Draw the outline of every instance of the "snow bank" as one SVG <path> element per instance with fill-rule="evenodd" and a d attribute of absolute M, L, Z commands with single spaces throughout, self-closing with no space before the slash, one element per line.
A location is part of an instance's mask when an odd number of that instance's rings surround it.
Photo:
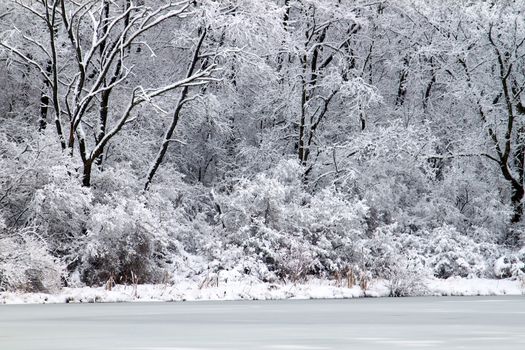
<path fill-rule="evenodd" d="M 86 287 L 80 288 L 63 288 L 60 293 L 54 294 L 32 293 L 0 293 L 0 303 L 5 304 L 71 303 L 126 302 L 176 301 L 249 300 L 306 299 L 356 298 L 361 297 L 384 297 L 390 294 L 387 281 L 376 280 L 372 282 L 368 289 L 364 291 L 359 287 L 347 288 L 335 287 L 333 281 L 311 280 L 306 283 L 298 284 L 281 284 L 232 282 L 213 287 L 200 288 L 198 283 L 190 281 L 185 281 L 172 285 L 143 285 L 131 286 L 117 285 L 110 291 L 103 287 L 93 288 Z M 427 281 L 428 295 L 443 296 L 502 295 L 525 295 L 525 281 L 513 280 L 501 280 L 450 278 L 446 280 L 432 279 Z"/>
<path fill-rule="evenodd" d="M 452 296 L 467 296 L 490 295 L 525 295 L 525 280 L 495 279 L 481 279 L 479 278 L 471 279 L 452 277 L 445 280 L 436 279 L 428 281 L 428 287 L 433 295 Z"/>
<path fill-rule="evenodd" d="M 171 301 L 225 300 L 258 300 L 347 298 L 361 297 L 365 295 L 359 287 L 350 288 L 341 288 L 333 286 L 329 282 L 311 281 L 307 284 L 278 284 L 233 282 L 213 287 L 200 288 L 198 284 L 190 282 L 184 282 L 173 285 L 143 285 L 131 286 L 117 285 L 110 291 L 103 287 L 91 288 L 87 287 L 79 288 L 64 288 L 59 294 L 27 293 L 0 293 L 0 303 L 9 304 L 38 303 L 65 303 L 126 302 Z"/>

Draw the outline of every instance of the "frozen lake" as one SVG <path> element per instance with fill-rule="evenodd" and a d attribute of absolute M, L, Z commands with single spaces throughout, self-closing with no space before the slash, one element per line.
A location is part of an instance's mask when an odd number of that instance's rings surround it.
<path fill-rule="evenodd" d="M 386 349 L 525 349 L 525 297 L 430 297 L 426 298 L 403 298 L 303 301 L 221 302 L 106 304 L 81 304 L 0 306 L 0 350 L 70 350 L 85 349 L 108 350 L 145 350 L 264 349 L 273 350 Z"/>

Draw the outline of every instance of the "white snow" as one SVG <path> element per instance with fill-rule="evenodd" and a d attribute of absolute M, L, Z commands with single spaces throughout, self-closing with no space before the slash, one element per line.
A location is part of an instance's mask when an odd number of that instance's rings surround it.
<path fill-rule="evenodd" d="M 244 300 L 310 299 L 322 299 L 370 297 L 385 297 L 389 295 L 388 282 L 383 280 L 374 280 L 366 291 L 357 286 L 350 288 L 336 287 L 332 281 L 314 279 L 304 283 L 272 284 L 252 281 L 248 282 L 243 281 L 223 283 L 213 287 L 199 288 L 199 284 L 194 281 L 181 281 L 172 285 L 139 285 L 133 286 L 117 285 L 110 291 L 102 287 L 63 288 L 60 292 L 53 294 L 36 293 L 4 292 L 0 293 L 0 304 L 76 303 L 126 302 L 179 301 Z M 525 280 L 500 280 L 473 278 L 450 278 L 446 280 L 432 279 L 426 280 L 427 294 L 437 296 L 525 295 Z"/>
<path fill-rule="evenodd" d="M 429 281 L 428 284 L 429 289 L 434 295 L 457 296 L 471 296 L 482 295 L 486 296 L 491 295 L 521 295 L 525 294 L 525 280 L 521 279 L 514 280 L 508 279 L 491 279 L 473 278 L 471 279 L 453 277 L 445 280 L 435 279 Z"/>

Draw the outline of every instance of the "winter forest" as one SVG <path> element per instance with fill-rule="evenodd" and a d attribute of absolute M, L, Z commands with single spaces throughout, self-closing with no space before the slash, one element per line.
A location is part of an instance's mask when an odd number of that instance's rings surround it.
<path fill-rule="evenodd" d="M 389 281 L 392 295 L 417 295 L 425 278 L 462 278 L 520 279 L 525 273 L 524 195 L 525 191 L 525 2 L 519 0 L 111 0 L 1 0 L 0 5 L 0 291 L 54 291 L 66 286 L 102 286 L 112 281 L 118 284 L 171 283 L 183 279 L 206 282 L 209 276 L 223 276 L 221 281 L 298 282 L 314 278 L 359 285 L 364 289 L 373 278 Z"/>

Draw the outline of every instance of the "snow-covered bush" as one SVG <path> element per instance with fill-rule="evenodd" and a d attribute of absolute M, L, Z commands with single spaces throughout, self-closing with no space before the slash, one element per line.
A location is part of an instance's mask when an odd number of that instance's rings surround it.
<path fill-rule="evenodd" d="M 238 233 L 234 235 L 234 242 L 244 248 L 243 253 L 248 257 L 252 256 L 257 259 L 259 263 L 254 264 L 255 269 L 248 267 L 250 275 L 254 273 L 261 275 L 260 271 L 265 271 L 265 269 L 257 266 L 259 264 L 264 264 L 268 270 L 272 272 L 272 275 L 268 274 L 262 275 L 264 280 L 272 280 L 276 278 L 289 279 L 296 281 L 302 279 L 306 276 L 322 268 L 316 251 L 298 232 L 285 232 L 268 227 L 263 222 L 256 222 L 251 225 L 240 229 Z"/>
<path fill-rule="evenodd" d="M 50 292 L 57 291 L 62 285 L 63 280 L 66 276 L 65 266 L 56 257 L 52 256 L 48 250 L 45 242 L 38 236 L 33 228 L 27 228 L 18 230 L 13 232 L 1 227 L 2 223 L 0 221 L 0 291 L 13 290 L 18 290 L 30 292 Z"/>
<path fill-rule="evenodd" d="M 32 210 L 32 203 L 35 198 L 36 192 L 53 183 L 73 195 L 78 187 L 77 180 L 78 180 L 74 164 L 70 164 L 71 159 L 60 150 L 54 143 L 54 136 L 50 132 L 42 134 L 26 136 L 20 135 L 14 125 L 14 121 L 10 119 L 4 120 L 0 118 L 0 204 L 7 225 L 18 224 L 24 225 L 31 220 Z M 69 184 L 73 186 L 68 188 Z"/>
<path fill-rule="evenodd" d="M 83 245 L 86 231 L 86 224 L 90 215 L 93 197 L 90 189 L 80 185 L 77 177 L 73 176 L 67 168 L 61 166 L 57 166 L 52 169 L 54 175 L 48 180 L 51 182 L 36 190 L 28 209 L 28 222 L 38 228 L 38 232 L 45 240 L 54 256 L 60 257 L 72 269 L 78 259 L 78 254 Z"/>
<path fill-rule="evenodd" d="M 517 278 L 525 276 L 525 248 L 516 254 L 507 254 L 497 259 L 494 264 L 494 275 L 498 278 Z"/>
<path fill-rule="evenodd" d="M 219 214 L 220 208 L 213 190 L 199 184 L 190 184 L 185 181 L 180 173 L 171 171 L 160 170 L 158 175 L 162 182 L 153 185 L 151 193 L 145 195 L 147 199 L 147 207 L 157 218 L 160 224 L 159 230 L 163 231 L 167 238 L 167 257 L 172 263 L 170 269 L 175 276 L 191 278 L 198 275 L 205 274 L 214 269 L 214 261 L 223 261 L 225 252 L 225 237 Z M 216 268 L 223 268 L 221 265 Z"/>
<path fill-rule="evenodd" d="M 423 284 L 424 280 L 432 275 L 438 278 L 447 278 L 455 276 L 464 277 L 492 277 L 493 273 L 491 269 L 492 263 L 501 252 L 501 248 L 496 244 L 486 242 L 485 237 L 486 233 L 481 231 L 479 240 L 461 233 L 453 226 L 445 225 L 430 231 L 411 232 L 399 225 L 394 224 L 377 228 L 371 236 L 361 242 L 362 246 L 362 266 L 374 276 L 388 280 L 392 291 L 392 295 L 407 295 L 420 294 L 424 292 Z"/>
<path fill-rule="evenodd" d="M 417 202 L 418 225 L 430 229 L 437 228 L 445 224 L 456 227 L 457 231 L 470 236 L 479 242 L 483 241 L 493 243 L 501 241 L 507 229 L 507 225 L 510 219 L 512 211 L 510 206 L 503 203 L 500 193 L 501 189 L 492 185 L 486 181 L 487 174 L 494 170 L 478 166 L 480 162 L 471 162 L 464 159 L 457 159 L 441 171 L 442 181 L 435 181 L 427 197 Z"/>
<path fill-rule="evenodd" d="M 385 279 L 390 290 L 391 296 L 400 296 L 419 295 L 425 293 L 424 279 L 429 277 L 430 273 L 423 263 L 424 260 L 417 246 L 412 244 L 414 237 L 399 230 L 398 225 L 394 224 L 380 227 L 376 229 L 371 236 L 361 242 L 362 247 L 361 252 L 361 264 L 362 268 L 370 272 L 373 278 L 378 278 Z"/>
<path fill-rule="evenodd" d="M 390 296 L 398 297 L 407 296 L 422 295 L 427 292 L 427 288 L 425 284 L 425 279 L 427 276 L 425 269 L 416 261 L 408 259 L 404 257 L 400 257 L 400 259 L 390 266 L 387 276 L 387 285 L 390 290 Z"/>
<path fill-rule="evenodd" d="M 353 245 L 364 233 L 366 206 L 360 201 L 350 198 L 330 187 L 313 195 L 306 192 L 301 182 L 301 170 L 296 161 L 287 161 L 281 163 L 271 171 L 260 175 L 251 180 L 242 180 L 231 195 L 222 197 L 223 223 L 231 244 L 241 247 L 245 250 L 245 254 L 255 256 L 280 278 L 300 279 L 312 274 L 327 276 L 344 268 L 355 261 L 356 253 Z"/>
<path fill-rule="evenodd" d="M 469 237 L 464 235 L 457 231 L 455 227 L 445 225 L 445 226 L 432 230 L 424 239 L 423 243 L 425 248 L 422 252 L 428 266 L 432 269 L 434 276 L 441 278 L 446 278 L 454 276 L 467 277 L 485 277 L 490 275 L 491 259 L 494 259 L 498 253 L 498 248 L 495 244 L 484 242 L 478 242 Z"/>
<path fill-rule="evenodd" d="M 93 207 L 84 240 L 85 244 L 80 257 L 82 263 L 80 270 L 83 281 L 90 285 L 104 283 L 111 278 L 118 282 L 125 283 L 152 283 L 162 281 L 166 273 L 163 265 L 167 244 L 166 232 L 161 228 L 159 218 L 150 210 L 146 207 L 145 198 L 129 199 L 111 197 L 105 201 L 111 204 L 97 204 Z"/>
<path fill-rule="evenodd" d="M 246 254 L 245 250 L 242 247 L 230 245 L 226 250 L 229 258 L 222 257 L 213 261 L 212 265 L 219 266 L 223 269 L 222 275 L 226 275 L 229 281 L 240 281 L 244 280 L 248 277 L 253 277 L 256 281 L 271 282 L 275 282 L 278 278 L 274 272 L 269 270 L 269 266 L 256 255 L 252 255 Z"/>

